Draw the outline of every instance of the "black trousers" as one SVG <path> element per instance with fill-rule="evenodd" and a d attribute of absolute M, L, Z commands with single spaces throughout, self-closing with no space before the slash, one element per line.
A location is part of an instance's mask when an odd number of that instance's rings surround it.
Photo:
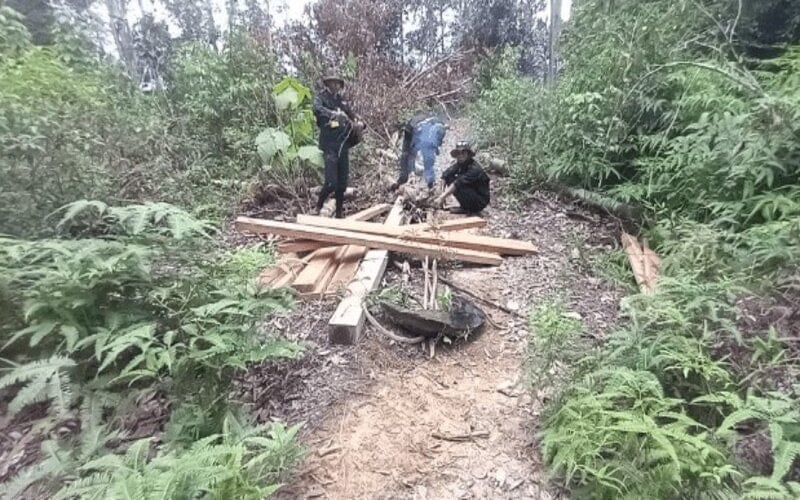
<path fill-rule="evenodd" d="M 461 207 L 466 212 L 476 214 L 481 212 L 489 203 L 488 197 L 481 195 L 476 189 L 467 187 L 456 188 L 453 194 Z"/>
<path fill-rule="evenodd" d="M 349 149 L 346 145 L 336 144 L 331 145 L 326 145 L 323 149 L 325 176 L 325 182 L 319 195 L 317 203 L 317 210 L 320 210 L 329 196 L 333 193 L 336 201 L 336 216 L 341 217 L 343 213 L 343 208 L 344 194 L 348 184 L 349 176 Z"/>

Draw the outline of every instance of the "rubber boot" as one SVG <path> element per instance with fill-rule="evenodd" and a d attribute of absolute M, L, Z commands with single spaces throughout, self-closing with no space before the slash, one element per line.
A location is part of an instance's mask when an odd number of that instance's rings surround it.
<path fill-rule="evenodd" d="M 336 203 L 336 207 L 335 218 L 340 219 L 344 218 L 343 211 L 344 192 L 337 192 L 335 195 Z"/>

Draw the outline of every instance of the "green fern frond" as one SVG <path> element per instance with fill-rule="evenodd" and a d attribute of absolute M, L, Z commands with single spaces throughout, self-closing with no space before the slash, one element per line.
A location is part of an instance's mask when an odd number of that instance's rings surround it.
<path fill-rule="evenodd" d="M 796 459 L 800 456 L 800 443 L 797 442 L 783 441 L 778 446 L 774 454 L 774 463 L 773 467 L 772 478 L 776 480 L 783 480 L 794 464 Z"/>
<path fill-rule="evenodd" d="M 78 216 L 83 215 L 90 209 L 94 209 L 97 213 L 96 216 L 101 217 L 108 209 L 108 205 L 102 202 L 94 200 L 80 200 L 64 206 L 49 215 L 48 218 L 61 212 L 64 212 L 64 214 L 58 223 L 56 228 L 61 229 L 68 225 L 75 223 Z"/>
<path fill-rule="evenodd" d="M 789 500 L 794 498 L 789 495 L 789 492 L 781 481 L 770 477 L 753 477 L 743 481 L 744 491 L 743 499 L 752 500 Z"/>
<path fill-rule="evenodd" d="M 41 401 L 51 400 L 59 412 L 63 413 L 68 407 L 71 401 L 71 395 L 68 376 L 65 372 L 76 366 L 75 362 L 68 358 L 54 356 L 48 359 L 35 361 L 22 365 L 18 365 L 0 379 L 0 389 L 8 388 L 20 383 L 24 384 L 23 388 L 18 392 L 9 405 L 9 411 L 12 415 L 17 413 L 26 406 Z"/>

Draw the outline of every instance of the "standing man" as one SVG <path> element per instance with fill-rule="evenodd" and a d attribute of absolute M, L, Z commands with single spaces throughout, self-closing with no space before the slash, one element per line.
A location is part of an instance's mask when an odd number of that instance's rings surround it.
<path fill-rule="evenodd" d="M 344 79 L 336 75 L 328 75 L 322 81 L 324 88 L 313 100 L 313 111 L 320 131 L 319 146 L 323 153 L 325 174 L 325 182 L 319 195 L 316 207 L 318 214 L 328 198 L 333 192 L 336 202 L 336 218 L 343 218 L 343 208 L 344 194 L 347 187 L 349 174 L 349 148 L 357 143 L 357 138 L 363 129 L 363 123 L 359 122 L 348 103 L 341 94 L 345 85 Z"/>
<path fill-rule="evenodd" d="M 431 114 L 420 113 L 416 115 L 403 125 L 403 146 L 400 161 L 400 175 L 398 181 L 393 184 L 390 189 L 394 191 L 407 182 L 410 174 L 414 170 L 417 154 L 422 154 L 424 165 L 424 177 L 429 189 L 432 189 L 435 183 L 435 162 L 446 133 L 446 128 L 443 122 L 437 117 Z"/>
<path fill-rule="evenodd" d="M 449 168 L 443 173 L 442 178 L 447 188 L 433 203 L 437 206 L 442 206 L 448 196 L 453 195 L 459 203 L 460 209 L 453 210 L 454 213 L 478 214 L 490 203 L 490 179 L 484 170 L 475 160 L 475 150 L 469 142 L 460 141 L 451 152 L 451 156 L 456 159 L 456 163 Z"/>

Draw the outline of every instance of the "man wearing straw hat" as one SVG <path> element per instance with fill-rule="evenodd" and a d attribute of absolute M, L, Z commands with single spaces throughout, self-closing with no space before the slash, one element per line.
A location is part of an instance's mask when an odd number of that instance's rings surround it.
<path fill-rule="evenodd" d="M 344 195 L 348 183 L 349 173 L 349 149 L 359 143 L 364 124 L 357 119 L 350 106 L 341 94 L 345 85 L 344 79 L 337 75 L 328 75 L 323 78 L 323 90 L 316 95 L 313 102 L 313 110 L 317 124 L 320 129 L 319 146 L 323 153 L 325 169 L 325 182 L 319 195 L 316 206 L 318 214 L 330 195 L 334 194 L 336 202 L 336 218 L 342 218 Z"/>
<path fill-rule="evenodd" d="M 449 168 L 442 174 L 442 179 L 448 188 L 433 202 L 437 206 L 442 206 L 448 196 L 453 195 L 461 207 L 451 211 L 457 213 L 478 214 L 490 203 L 490 179 L 484 170 L 475 160 L 475 149 L 468 141 L 460 141 L 451 152 L 451 156 L 456 159 L 456 163 Z"/>

